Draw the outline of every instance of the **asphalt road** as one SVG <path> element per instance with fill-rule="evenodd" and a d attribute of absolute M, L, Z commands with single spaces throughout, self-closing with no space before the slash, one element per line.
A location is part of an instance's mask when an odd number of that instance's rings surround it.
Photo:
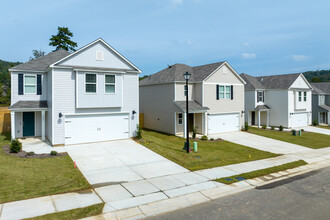
<path fill-rule="evenodd" d="M 218 219 L 277 219 L 310 219 L 317 220 L 330 219 L 330 167 L 315 171 L 254 189 L 243 192 L 191 207 L 179 210 L 150 218 L 154 220 L 163 220 L 168 219 L 174 220 L 187 219 L 191 220 Z"/>

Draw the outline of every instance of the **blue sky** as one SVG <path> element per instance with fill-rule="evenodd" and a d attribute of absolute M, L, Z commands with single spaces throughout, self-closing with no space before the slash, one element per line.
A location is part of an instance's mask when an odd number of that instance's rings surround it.
<path fill-rule="evenodd" d="M 321 69 L 330 69 L 330 1 L 322 0 L 307 1 L 303 0 L 270 1 L 262 0 L 234 0 L 230 1 L 214 0 L 77 0 L 58 0 L 54 1 L 42 0 L 1 0 L 0 27 L 0 59 L 10 61 L 27 61 L 31 55 L 33 49 L 40 49 L 47 52 L 52 51 L 52 47 L 48 46 L 51 35 L 56 34 L 58 26 L 67 26 L 74 34 L 73 40 L 81 47 L 100 37 L 106 41 L 141 69 L 147 75 L 154 73 L 174 63 L 182 63 L 193 66 L 226 60 L 240 73 L 244 72 L 255 76 L 264 75 L 290 73 Z"/>

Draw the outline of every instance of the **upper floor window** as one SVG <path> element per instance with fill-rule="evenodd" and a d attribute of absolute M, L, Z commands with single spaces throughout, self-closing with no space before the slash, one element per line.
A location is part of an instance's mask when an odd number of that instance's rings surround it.
<path fill-rule="evenodd" d="M 298 101 L 301 102 L 302 100 L 302 92 L 300 90 L 298 93 Z"/>
<path fill-rule="evenodd" d="M 231 86 L 219 86 L 219 98 L 222 99 L 231 99 Z"/>
<path fill-rule="evenodd" d="M 105 93 L 110 94 L 114 94 L 115 92 L 115 75 L 105 75 Z"/>
<path fill-rule="evenodd" d="M 95 74 L 87 74 L 86 72 L 85 77 L 85 92 L 88 93 L 96 93 L 97 83 L 97 75 Z"/>
<path fill-rule="evenodd" d="M 320 105 L 325 104 L 325 97 L 326 96 L 322 95 L 320 97 Z"/>
<path fill-rule="evenodd" d="M 24 77 L 24 94 L 36 94 L 37 84 L 36 75 L 29 75 L 25 74 Z"/>
<path fill-rule="evenodd" d="M 180 113 L 178 115 L 178 124 L 181 125 L 183 124 L 183 115 L 184 114 Z"/>
<path fill-rule="evenodd" d="M 304 102 L 308 101 L 307 100 L 307 92 L 305 90 L 304 95 Z"/>
<path fill-rule="evenodd" d="M 258 102 L 264 102 L 264 91 L 258 91 L 258 100 L 257 98 Z"/>

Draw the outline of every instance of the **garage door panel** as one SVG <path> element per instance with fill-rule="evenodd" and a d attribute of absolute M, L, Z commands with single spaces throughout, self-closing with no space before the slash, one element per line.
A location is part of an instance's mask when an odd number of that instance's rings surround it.
<path fill-rule="evenodd" d="M 65 131 L 65 143 L 68 144 L 85 143 L 90 142 L 112 140 L 129 138 L 129 118 L 128 114 L 109 114 L 107 115 L 82 115 L 66 116 Z"/>
<path fill-rule="evenodd" d="M 299 114 L 295 114 L 291 115 L 291 127 L 300 127 L 307 126 L 308 124 L 308 114 L 306 113 L 297 113 Z"/>
<path fill-rule="evenodd" d="M 209 115 L 208 118 L 208 133 L 211 134 L 219 133 L 224 132 L 237 131 L 240 129 L 239 126 L 239 114 L 237 113 L 233 113 L 231 114 L 219 114 Z"/>

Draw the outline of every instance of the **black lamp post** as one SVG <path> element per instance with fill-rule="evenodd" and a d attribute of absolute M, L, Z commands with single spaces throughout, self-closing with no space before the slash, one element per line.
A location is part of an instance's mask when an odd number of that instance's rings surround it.
<path fill-rule="evenodd" d="M 187 72 L 184 75 L 183 73 L 184 77 L 185 81 L 186 79 L 186 95 L 185 93 L 186 97 L 186 135 L 187 141 L 186 139 L 186 144 L 185 149 L 186 147 L 186 152 L 188 153 L 190 152 L 189 135 L 189 114 L 188 97 L 188 82 L 190 78 L 191 74 Z"/>

